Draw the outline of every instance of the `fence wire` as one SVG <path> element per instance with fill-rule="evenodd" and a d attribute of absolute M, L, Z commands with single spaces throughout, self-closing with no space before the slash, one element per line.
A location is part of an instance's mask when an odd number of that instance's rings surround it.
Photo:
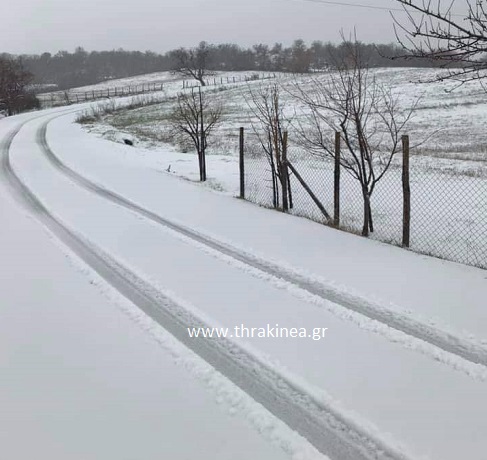
<path fill-rule="evenodd" d="M 245 195 L 246 199 L 261 206 L 272 208 L 279 208 L 279 203 L 275 200 L 276 188 L 276 179 L 270 159 L 262 147 L 256 142 L 246 144 L 244 157 L 245 165 Z"/>
<path fill-rule="evenodd" d="M 410 249 L 416 252 L 487 269 L 487 164 L 477 175 L 455 170 L 441 171 L 425 167 L 420 157 L 410 156 L 411 217 L 410 236 Z M 334 210 L 334 160 L 330 157 L 316 157 L 298 147 L 289 147 L 288 152 L 288 161 L 299 177 L 290 168 L 289 173 L 290 206 L 289 213 L 333 226 Z M 377 184 L 371 197 L 372 218 L 374 230 L 368 237 L 379 241 L 396 245 L 402 245 L 403 211 L 402 156 L 398 155 L 385 175 Z M 282 209 L 282 188 L 273 162 L 256 142 L 246 141 L 244 152 L 246 199 L 259 205 L 271 208 Z M 340 229 L 361 235 L 364 219 L 364 203 L 359 181 L 341 167 L 340 180 Z"/>
<path fill-rule="evenodd" d="M 292 148 L 288 150 L 287 156 L 292 168 L 289 173 L 290 181 L 289 187 L 291 191 L 293 206 L 290 212 L 298 216 L 306 217 L 315 221 L 327 224 L 331 224 L 333 219 L 334 199 L 334 167 L 331 159 L 310 156 L 298 148 Z M 309 192 L 310 190 L 322 207 L 320 208 Z M 309 191 L 303 185 L 304 183 L 309 189 Z"/>
<path fill-rule="evenodd" d="M 411 248 L 415 251 L 487 269 L 487 175 L 470 176 L 453 171 L 428 171 L 412 160 L 411 175 L 411 198 L 412 202 L 411 239 Z"/>

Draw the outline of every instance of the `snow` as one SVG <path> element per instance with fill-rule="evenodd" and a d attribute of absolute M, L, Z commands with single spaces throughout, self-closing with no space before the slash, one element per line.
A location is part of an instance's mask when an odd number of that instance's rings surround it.
<path fill-rule="evenodd" d="M 149 96 L 152 94 L 160 94 L 159 88 L 162 84 L 163 90 L 173 94 L 185 87 L 191 87 L 199 84 L 195 80 L 184 77 L 176 73 L 166 71 L 123 78 L 108 80 L 96 84 L 59 91 L 46 92 L 37 95 L 45 108 L 60 105 L 66 105 L 66 94 L 71 102 L 79 100 L 83 101 L 95 95 L 98 99 L 109 96 L 108 91 L 111 90 L 111 96 L 122 94 L 122 89 L 124 94 L 141 92 Z M 238 85 L 244 82 L 252 76 L 254 72 L 217 72 L 207 78 L 207 86 L 224 85 Z M 258 74 L 260 78 L 273 78 L 274 74 L 264 73 L 266 74 Z M 155 88 L 151 87 L 155 84 Z M 151 91 L 148 90 L 150 86 Z"/>
<path fill-rule="evenodd" d="M 208 253 L 133 213 L 111 204 L 74 184 L 50 165 L 32 142 L 39 122 L 33 122 L 22 130 L 12 146 L 12 166 L 54 214 L 162 292 L 175 292 L 184 302 L 182 306 L 209 323 L 233 326 L 239 324 L 258 327 L 268 323 L 291 327 L 328 327 L 329 333 L 325 340 L 247 339 L 241 345 L 291 380 L 298 382 L 317 398 L 334 407 L 367 432 L 400 449 L 413 452 L 413 458 L 481 458 L 485 448 L 486 383 L 416 350 L 419 345 L 412 339 L 400 342 L 395 334 L 370 333 L 381 327 L 364 318 L 351 321 L 331 308 L 319 307 L 309 299 L 297 296 L 266 278 L 244 270 L 219 257 L 208 257 Z M 140 157 L 144 151 L 98 139 L 84 132 L 66 117 L 52 122 L 48 131 L 48 140 L 55 153 L 76 170 L 164 216 L 268 259 L 324 280 L 341 289 L 358 293 L 365 299 L 372 299 L 384 307 L 431 322 L 438 316 L 440 324 L 462 336 L 474 333 L 479 340 L 485 339 L 485 271 L 412 254 L 399 249 L 332 230 L 308 221 L 262 209 L 179 179 L 168 173 L 151 168 Z M 290 240 L 300 244 L 285 244 Z"/>
<path fill-rule="evenodd" d="M 410 166 L 412 201 L 411 249 L 423 253 L 484 268 L 487 260 L 487 237 L 485 217 L 487 208 L 485 134 L 484 126 L 486 121 L 485 93 L 478 82 L 472 82 L 452 91 L 454 83 L 442 82 L 426 85 L 417 84 L 417 80 L 429 80 L 439 71 L 428 69 L 392 69 L 373 69 L 378 81 L 392 86 L 402 108 L 406 108 L 421 98 L 413 117 L 404 134 L 409 134 L 412 148 Z M 248 106 L 248 85 L 237 85 L 215 93 L 210 87 L 211 98 L 219 99 L 225 106 L 224 121 L 212 137 L 209 150 L 208 167 L 211 187 L 232 194 L 238 194 L 238 128 L 243 125 L 246 129 L 246 146 L 249 151 L 255 142 L 252 137 L 251 120 L 255 120 Z M 93 129 L 108 138 L 114 139 L 114 130 L 120 129 L 135 136 L 139 144 L 153 149 L 145 155 L 155 168 L 168 169 L 178 175 L 191 179 L 196 178 L 190 155 L 178 153 L 160 143 L 169 138 L 163 115 L 171 108 L 174 101 L 169 98 L 181 89 L 173 85 L 167 88 L 167 101 L 135 111 L 119 113 L 105 118 L 106 125 L 95 125 Z M 375 228 L 371 238 L 399 245 L 402 238 L 402 192 L 400 154 L 389 172 L 378 184 L 372 198 Z M 287 156 L 329 211 L 333 208 L 333 163 L 309 156 L 297 142 L 296 127 L 289 125 L 290 144 Z M 272 206 L 269 169 L 267 159 L 246 158 L 247 198 L 259 205 Z M 341 179 L 342 185 L 341 223 L 343 227 L 360 234 L 362 223 L 361 191 L 357 181 L 344 172 Z M 312 94 L 315 89 L 309 76 L 293 76 L 278 74 L 278 81 L 282 84 L 281 99 L 286 115 L 306 125 L 305 109 L 291 97 L 296 85 Z M 306 216 L 321 222 L 323 217 L 308 195 L 296 181 L 292 185 L 294 200 L 293 214 Z M 162 146 L 166 151 L 163 159 L 157 153 Z M 326 79 L 326 74 L 315 77 Z M 260 81 L 250 83 L 259 86 Z"/>
<path fill-rule="evenodd" d="M 161 149 L 157 152 L 109 143 L 88 135 L 67 120 L 59 119 L 50 124 L 48 139 L 56 155 L 76 170 L 143 205 L 191 228 L 196 228 L 207 234 L 280 264 L 285 264 L 330 286 L 335 290 L 345 292 L 449 330 L 453 330 L 465 337 L 475 336 L 479 342 L 486 340 L 487 313 L 484 307 L 487 293 L 487 273 L 483 270 L 418 255 L 395 247 L 364 239 L 301 219 L 279 213 L 270 213 L 257 207 L 205 189 L 198 184 L 199 193 L 187 193 L 196 185 L 178 180 L 166 180 L 166 176 L 172 176 L 161 166 L 155 167 L 152 157 L 159 156 L 164 164 L 168 155 L 170 165 L 174 152 Z M 79 155 L 76 151 L 64 149 L 64 135 L 82 151 Z M 196 174 L 197 166 L 193 160 L 192 167 Z M 292 242 L 283 250 L 284 241 Z M 169 196 L 176 196 L 174 200 L 164 199 Z M 242 223 L 242 213 L 247 217 Z"/>
<path fill-rule="evenodd" d="M 396 318 L 401 317 L 424 324 L 487 352 L 485 299 L 487 294 L 487 271 L 416 254 L 237 200 L 221 176 L 231 184 L 235 177 L 232 158 L 209 156 L 213 181 L 208 188 L 195 183 L 195 158 L 161 146 L 158 150 L 127 146 L 97 138 L 72 122 L 73 114 L 57 118 L 48 125 L 47 139 L 55 155 L 77 172 L 202 237 L 200 242 L 162 226 L 82 188 L 50 164 L 35 140 L 44 119 L 33 114 L 1 120 L 1 137 L 23 120 L 32 119 L 13 140 L 10 159 L 15 172 L 60 221 L 141 279 L 146 289 L 172 301 L 178 314 L 194 325 L 259 327 L 278 324 L 283 327 L 328 328 L 323 340 L 272 338 L 232 338 L 221 346 L 244 351 L 251 360 L 279 374 L 283 382 L 299 389 L 358 430 L 409 458 L 452 459 L 482 459 L 486 449 L 487 369 L 314 294 L 292 279 L 321 286 L 334 297 L 368 305 Z M 121 296 L 15 202 L 10 199 L 10 191 L 2 179 L 0 207 L 6 223 L 0 230 L 5 275 L 0 281 L 2 305 L 0 327 L 0 367 L 10 376 L 0 383 L 0 441 L 11 457 L 27 459 L 40 452 L 47 458 L 190 458 L 194 457 L 213 458 L 321 458 L 312 446 Z M 207 236 L 262 264 L 261 270 L 224 254 L 204 243 Z M 21 443 L 27 433 L 33 443 Z"/>
<path fill-rule="evenodd" d="M 13 199 L 2 177 L 0 209 L 4 222 L 0 229 L 0 251 L 2 258 L 0 325 L 0 441 L 4 456 L 21 460 L 37 457 L 50 459 L 191 458 L 226 459 L 230 458 L 315 459 L 323 458 L 306 442 L 216 371 L 187 349 L 135 307 L 115 292 L 47 231 Z M 2 137 L 20 121 L 33 115 L 2 120 L 0 131 Z"/>

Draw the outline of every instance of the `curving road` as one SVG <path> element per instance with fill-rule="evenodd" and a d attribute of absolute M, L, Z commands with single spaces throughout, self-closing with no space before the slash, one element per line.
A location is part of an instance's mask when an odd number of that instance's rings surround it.
<path fill-rule="evenodd" d="M 290 267 L 283 266 L 238 248 L 163 216 L 119 193 L 91 180 L 65 164 L 49 145 L 46 136 L 49 122 L 70 112 L 47 113 L 18 124 L 4 139 L 0 147 L 2 172 L 16 201 L 45 226 L 66 246 L 120 293 L 152 318 L 181 342 L 287 425 L 308 440 L 318 451 L 336 460 L 385 459 L 411 459 L 422 453 L 429 440 L 419 438 L 415 430 L 404 434 L 407 446 L 403 448 L 389 436 L 381 434 L 390 427 L 381 425 L 387 411 L 393 414 L 392 407 L 401 407 L 401 402 L 390 399 L 391 405 L 376 412 L 370 412 L 370 422 L 329 399 L 319 397 L 293 375 L 299 367 L 293 367 L 291 373 L 272 364 L 265 356 L 274 348 L 269 345 L 259 354 L 231 339 L 197 339 L 188 337 L 187 327 L 213 325 L 212 319 L 219 311 L 215 309 L 208 316 L 199 314 L 178 297 L 165 291 L 147 275 L 151 266 L 143 264 L 127 253 L 122 253 L 95 232 L 93 224 L 81 224 L 80 215 L 66 208 L 65 203 L 72 197 L 86 204 L 83 214 L 104 215 L 130 228 L 141 228 L 148 239 L 154 237 L 163 245 L 180 247 L 182 260 L 188 250 L 188 261 L 199 260 L 204 270 L 220 264 L 219 270 L 231 272 L 233 277 L 243 285 L 255 285 L 270 299 L 280 299 L 283 295 L 290 306 L 298 300 L 303 312 L 309 310 L 331 322 L 333 315 L 343 325 L 344 343 L 368 344 L 377 354 L 390 357 L 390 376 L 394 374 L 392 361 L 403 361 L 405 373 L 420 368 L 424 379 L 416 388 L 403 388 L 405 401 L 416 401 L 417 392 L 424 388 L 423 402 L 431 398 L 431 408 L 437 407 L 442 398 L 454 397 L 460 388 L 470 389 L 473 394 L 483 394 L 487 350 L 474 342 L 389 310 L 366 299 L 330 290 L 326 286 Z M 429 397 L 427 389 L 444 380 L 446 375 L 451 379 L 441 395 Z M 14 141 L 27 129 L 21 142 L 28 143 L 17 163 Z M 55 198 L 43 184 L 52 181 L 63 193 Z M 168 280 L 169 287 L 176 286 L 176 294 L 188 295 L 175 281 Z M 390 430 L 402 442 L 401 422 Z M 371 386 L 388 376 L 387 369 L 383 376 L 370 375 Z M 358 413 L 366 412 L 367 404 L 360 401 L 356 400 Z M 440 458 L 441 446 L 434 446 L 431 458 Z M 303 377 L 316 385 L 319 381 L 310 374 Z M 342 345 L 345 362 L 350 358 Z M 25 170 L 27 164 L 33 164 L 32 172 Z M 434 419 L 433 409 L 426 408 L 430 416 Z M 202 302 L 201 309 L 205 314 L 207 305 Z M 357 332 L 357 325 L 368 325 Z M 287 353 L 277 355 L 280 362 Z M 291 359 L 289 365 L 298 366 Z M 479 400 L 478 412 L 483 407 Z M 366 360 L 375 361 L 371 355 Z"/>

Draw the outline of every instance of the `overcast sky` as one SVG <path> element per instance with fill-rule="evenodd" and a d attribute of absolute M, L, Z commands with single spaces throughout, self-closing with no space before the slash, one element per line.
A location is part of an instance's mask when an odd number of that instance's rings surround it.
<path fill-rule="evenodd" d="M 342 27 L 347 33 L 356 27 L 360 40 L 368 42 L 393 42 L 394 38 L 391 18 L 387 11 L 355 7 L 325 4 L 309 0 L 90 0 L 5 0 L 9 6 L 2 11 L 2 36 L 0 42 L 0 52 L 27 53 L 55 52 L 59 50 L 73 51 L 78 45 L 89 51 L 119 49 L 163 52 L 182 46 L 193 46 L 203 39 L 211 43 L 235 43 L 244 46 L 260 43 L 282 42 L 289 45 L 297 37 L 309 42 L 313 40 L 337 41 Z M 342 2 L 389 8 L 399 8 L 397 0 L 344 0 Z"/>

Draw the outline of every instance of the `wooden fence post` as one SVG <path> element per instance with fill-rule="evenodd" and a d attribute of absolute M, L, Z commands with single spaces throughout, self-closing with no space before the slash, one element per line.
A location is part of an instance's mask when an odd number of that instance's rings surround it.
<path fill-rule="evenodd" d="M 288 193 L 288 184 L 287 180 L 288 176 L 287 159 L 288 132 L 286 130 L 283 134 L 282 150 L 281 167 L 280 174 L 281 178 L 282 192 L 282 201 L 283 211 L 286 212 L 289 210 Z"/>
<path fill-rule="evenodd" d="M 407 135 L 402 136 L 402 148 L 403 154 L 402 175 L 403 201 L 403 221 L 402 244 L 403 247 L 410 247 L 410 236 L 411 214 L 411 202 L 409 161 L 410 157 L 409 138 L 408 134 Z"/>
<path fill-rule="evenodd" d="M 245 172 L 244 149 L 244 128 L 240 126 L 239 139 L 239 162 L 240 184 L 240 198 L 245 200 Z"/>
<path fill-rule="evenodd" d="M 334 225 L 338 228 L 340 224 L 340 185 L 341 163 L 340 165 L 341 157 L 341 134 L 337 131 L 335 134 L 335 151 L 334 178 Z"/>

